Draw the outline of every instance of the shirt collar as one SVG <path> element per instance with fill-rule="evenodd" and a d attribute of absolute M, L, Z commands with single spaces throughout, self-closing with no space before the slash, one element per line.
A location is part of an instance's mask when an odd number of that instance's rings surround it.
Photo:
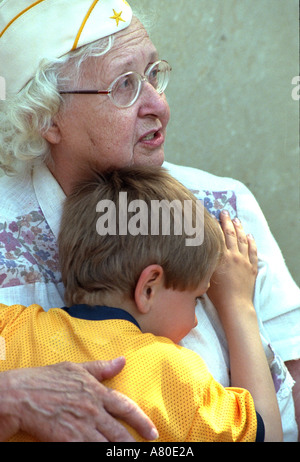
<path fill-rule="evenodd" d="M 55 237 L 58 238 L 63 205 L 66 196 L 62 189 L 46 165 L 43 162 L 42 164 L 34 167 L 33 172 L 33 186 L 40 207 Z"/>
<path fill-rule="evenodd" d="M 72 317 L 92 321 L 99 321 L 115 319 L 120 319 L 129 321 L 136 325 L 140 329 L 139 325 L 132 315 L 126 311 L 122 309 L 105 306 L 98 306 L 100 305 L 91 306 L 84 304 L 79 304 L 68 307 L 61 308 L 68 313 Z"/>

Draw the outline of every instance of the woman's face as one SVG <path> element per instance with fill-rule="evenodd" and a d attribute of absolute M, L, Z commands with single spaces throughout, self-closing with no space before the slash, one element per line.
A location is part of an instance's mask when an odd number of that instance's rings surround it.
<path fill-rule="evenodd" d="M 55 120 L 55 125 L 60 133 L 52 144 L 50 139 L 52 157 L 54 161 L 54 176 L 60 176 L 62 172 L 76 175 L 76 170 L 90 162 L 98 168 L 103 170 L 109 167 L 121 167 L 133 165 L 162 164 L 164 157 L 164 144 L 166 133 L 166 129 L 170 116 L 169 107 L 164 94 L 159 95 L 148 82 L 143 84 L 139 98 L 131 107 L 122 109 L 116 107 L 107 95 L 69 95 L 70 100 L 58 114 Z M 114 79 L 125 72 L 134 71 L 142 75 L 150 65 L 159 59 L 156 49 L 150 40 L 143 26 L 137 19 L 133 18 L 131 25 L 116 35 L 114 45 L 108 53 L 101 57 L 88 59 L 83 65 L 83 74 L 80 81 L 75 89 L 101 89 L 106 90 Z"/>

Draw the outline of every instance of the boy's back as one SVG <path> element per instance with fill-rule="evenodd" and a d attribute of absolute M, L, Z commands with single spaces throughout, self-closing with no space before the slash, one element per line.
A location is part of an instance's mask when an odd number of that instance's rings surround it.
<path fill-rule="evenodd" d="M 0 361 L 0 370 L 48 365 L 63 361 L 82 362 L 103 359 L 110 359 L 121 355 L 126 357 L 126 365 L 122 372 L 114 378 L 106 381 L 106 385 L 131 397 L 155 423 L 159 432 L 159 441 L 173 442 L 196 441 L 255 441 L 257 430 L 256 415 L 252 398 L 246 390 L 236 389 L 225 389 L 216 382 L 209 373 L 203 361 L 193 352 L 176 345 L 169 339 L 148 334 L 142 334 L 134 319 L 125 311 L 108 307 L 93 307 L 82 305 L 72 307 L 68 313 L 61 309 L 55 309 L 45 312 L 36 304 L 28 308 L 22 306 L 6 307 L 0 305 L 0 325 L 5 327 L 0 332 L 4 337 L 6 345 L 6 361 Z M 32 441 L 31 436 L 19 432 L 10 441 Z M 138 434 L 130 430 L 136 439 L 140 441 Z"/>

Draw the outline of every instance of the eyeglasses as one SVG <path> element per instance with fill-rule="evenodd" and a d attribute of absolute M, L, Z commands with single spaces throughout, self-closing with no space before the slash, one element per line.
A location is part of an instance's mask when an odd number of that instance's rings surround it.
<path fill-rule="evenodd" d="M 167 61 L 161 60 L 152 64 L 147 70 L 143 76 L 135 72 L 128 72 L 117 77 L 111 84 L 108 89 L 104 91 L 100 90 L 83 90 L 61 91 L 58 93 L 63 94 L 89 94 L 108 95 L 114 105 L 120 108 L 126 108 L 132 106 L 138 98 L 140 94 L 143 82 L 149 82 L 154 88 L 158 94 L 162 94 L 165 90 L 168 84 L 172 68 Z"/>

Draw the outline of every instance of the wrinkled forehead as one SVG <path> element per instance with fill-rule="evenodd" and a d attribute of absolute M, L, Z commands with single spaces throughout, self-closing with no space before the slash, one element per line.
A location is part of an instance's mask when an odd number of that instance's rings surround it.
<path fill-rule="evenodd" d="M 125 30 L 121 31 L 115 35 L 114 44 L 109 53 L 103 57 L 108 67 L 115 67 L 119 62 L 121 66 L 127 61 L 131 61 L 137 66 L 141 60 L 157 59 L 158 55 L 155 45 L 152 42 L 143 24 L 135 17 L 134 17 L 130 26 Z"/>
<path fill-rule="evenodd" d="M 145 67 L 150 63 L 158 60 L 158 53 L 156 47 L 152 42 L 143 24 L 134 16 L 132 22 L 128 28 L 117 33 L 114 37 L 114 42 L 112 48 L 104 55 L 94 60 L 94 62 L 87 62 L 85 67 L 86 77 L 90 71 L 94 73 L 94 77 L 108 84 L 119 75 L 132 70 L 142 73 L 145 71 Z"/>
<path fill-rule="evenodd" d="M 116 49 L 123 48 L 121 49 L 126 49 L 131 47 L 135 47 L 139 45 L 144 46 L 144 45 L 151 46 L 155 48 L 149 37 L 147 30 L 141 22 L 137 17 L 133 16 L 131 23 L 129 27 L 115 34 L 115 38 L 114 47 Z"/>

